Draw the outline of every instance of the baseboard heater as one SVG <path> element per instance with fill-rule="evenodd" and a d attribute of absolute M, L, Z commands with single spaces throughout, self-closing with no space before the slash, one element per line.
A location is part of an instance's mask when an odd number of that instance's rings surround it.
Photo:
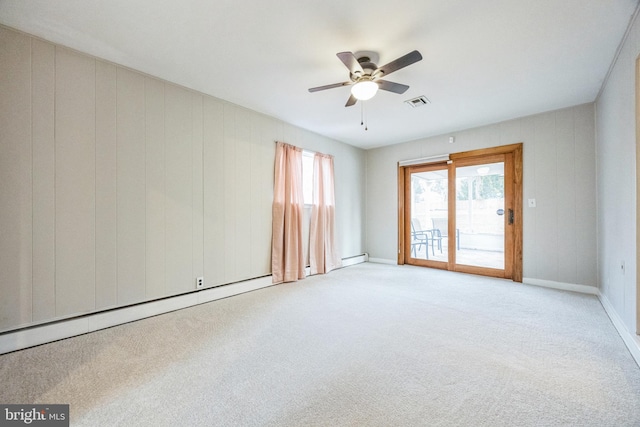
<path fill-rule="evenodd" d="M 204 289 L 196 290 L 187 293 L 139 303 L 123 307 L 119 307 L 30 326 L 0 334 L 0 354 L 3 354 L 103 329 L 158 315 L 263 288 L 273 285 L 271 275 L 260 277 Z M 368 261 L 368 254 L 363 254 L 342 259 L 344 267 Z"/>

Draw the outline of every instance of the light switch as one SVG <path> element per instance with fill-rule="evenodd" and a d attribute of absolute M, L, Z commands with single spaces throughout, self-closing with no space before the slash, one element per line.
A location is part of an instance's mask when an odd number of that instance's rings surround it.
<path fill-rule="evenodd" d="M 532 198 L 528 199 L 528 207 L 533 208 L 537 207 L 536 206 L 536 200 L 535 198 Z"/>

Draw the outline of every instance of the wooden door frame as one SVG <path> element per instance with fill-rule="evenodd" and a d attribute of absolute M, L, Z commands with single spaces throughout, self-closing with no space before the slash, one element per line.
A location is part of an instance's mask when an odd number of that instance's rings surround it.
<path fill-rule="evenodd" d="M 513 236 L 513 247 L 504 249 L 512 251 L 512 261 L 510 266 L 505 266 L 505 272 L 510 271 L 511 280 L 522 283 L 523 269 L 523 195 L 522 181 L 523 173 L 523 143 L 517 143 L 508 145 L 449 154 L 449 158 L 453 161 L 497 154 L 505 154 L 512 155 L 513 165 L 512 175 L 510 180 L 513 186 L 513 207 L 514 213 Z M 399 266 L 405 264 L 406 259 L 405 240 L 405 181 L 406 169 L 410 166 L 401 166 L 398 162 L 398 261 Z M 455 197 L 455 190 L 452 190 L 453 186 L 449 186 L 449 198 Z M 449 220 L 449 228 L 456 226 Z M 505 177 L 507 180 L 510 173 L 505 172 Z M 451 229 L 448 233 L 451 237 Z M 450 176 L 452 172 L 450 167 Z"/>

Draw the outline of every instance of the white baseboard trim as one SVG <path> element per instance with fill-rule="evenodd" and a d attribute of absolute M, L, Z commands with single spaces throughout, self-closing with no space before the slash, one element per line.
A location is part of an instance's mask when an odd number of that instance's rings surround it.
<path fill-rule="evenodd" d="M 0 335 L 0 354 L 11 352 L 111 327 L 189 307 L 266 287 L 272 286 L 272 276 L 267 276 L 181 295 L 121 308 L 106 311 L 79 317 L 31 327 Z"/>
<path fill-rule="evenodd" d="M 363 254 L 349 257 L 341 259 L 341 266 L 337 268 L 342 268 L 354 265 L 361 263 L 367 262 L 368 258 L 368 254 L 365 253 Z M 305 276 L 307 277 L 311 276 L 311 267 L 305 267 Z"/>
<path fill-rule="evenodd" d="M 600 292 L 598 292 L 598 296 L 601 303 L 616 329 L 638 365 L 640 366 L 640 337 L 630 332 L 606 296 Z"/>
<path fill-rule="evenodd" d="M 342 259 L 342 267 L 346 267 L 361 263 L 367 262 L 369 258 L 367 253 L 363 254 L 346 258 Z"/>
<path fill-rule="evenodd" d="M 273 285 L 271 275 L 193 292 L 139 304 L 68 319 L 63 319 L 46 324 L 36 325 L 12 332 L 0 334 L 0 354 L 6 353 L 96 331 L 169 312 L 201 304 L 271 286 Z M 344 267 L 368 261 L 368 254 L 363 254 L 341 260 Z"/>
<path fill-rule="evenodd" d="M 555 289 L 575 292 L 592 295 L 598 295 L 598 288 L 591 286 L 546 280 L 531 278 L 523 278 L 522 282 L 525 284 Z"/>
<path fill-rule="evenodd" d="M 397 265 L 397 261 L 395 260 L 379 258 L 369 258 L 369 262 L 371 263 L 375 263 L 393 265 Z"/>

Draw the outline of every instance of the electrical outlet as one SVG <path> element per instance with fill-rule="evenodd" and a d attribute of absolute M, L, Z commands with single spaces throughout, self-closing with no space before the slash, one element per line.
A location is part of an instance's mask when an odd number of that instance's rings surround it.
<path fill-rule="evenodd" d="M 203 277 L 200 277 L 196 278 L 196 288 L 199 289 L 203 288 L 204 283 L 204 279 Z"/>
<path fill-rule="evenodd" d="M 528 207 L 533 208 L 537 207 L 536 206 L 536 200 L 535 198 L 532 198 L 528 199 Z"/>

